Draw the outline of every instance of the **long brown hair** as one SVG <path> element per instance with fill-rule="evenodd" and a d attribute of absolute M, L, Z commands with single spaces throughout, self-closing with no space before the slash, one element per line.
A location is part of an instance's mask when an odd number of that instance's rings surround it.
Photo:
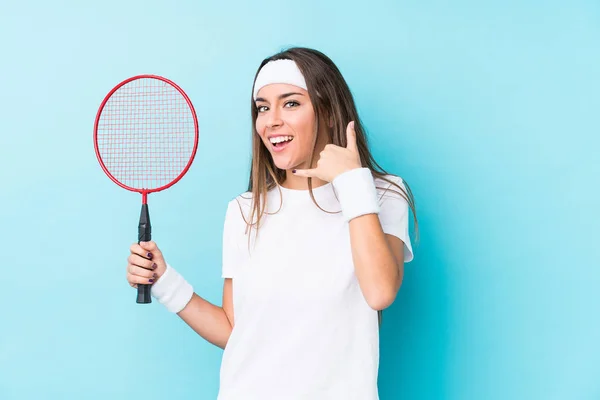
<path fill-rule="evenodd" d="M 316 120 L 316 132 L 320 131 L 319 124 L 325 121 L 331 121 L 334 127 L 326 130 L 329 136 L 328 143 L 346 147 L 346 128 L 349 121 L 354 121 L 354 127 L 356 134 L 356 140 L 362 166 L 370 169 L 374 177 L 379 178 L 395 186 L 401 191 L 401 195 L 406 199 L 413 214 L 416 236 L 418 238 L 418 223 L 414 198 L 408 183 L 403 179 L 405 190 L 394 182 L 387 179 L 384 175 L 390 175 L 374 159 L 370 151 L 361 121 L 358 115 L 353 97 L 347 84 L 341 73 L 331 59 L 321 52 L 313 49 L 301 47 L 293 47 L 263 60 L 256 73 L 255 79 L 262 67 L 269 62 L 274 60 L 285 59 L 293 60 L 297 65 L 305 79 L 309 95 L 314 108 Z M 249 226 L 253 225 L 257 228 L 265 212 L 267 192 L 283 182 L 287 172 L 276 167 L 271 156 L 257 132 L 254 122 L 259 114 L 253 96 L 251 100 L 252 132 L 252 156 L 248 186 L 247 190 L 252 194 L 252 210 L 247 222 Z M 310 194 L 314 202 L 314 196 L 312 192 L 312 179 L 308 178 Z"/>
<path fill-rule="evenodd" d="M 356 133 L 356 141 L 362 165 L 370 169 L 374 177 L 381 179 L 400 189 L 400 195 L 406 199 L 413 214 L 416 236 L 418 241 L 418 222 L 414 197 L 407 182 L 403 180 L 406 190 L 385 177 L 388 173 L 377 163 L 370 152 L 366 137 L 350 90 L 343 76 L 330 58 L 318 50 L 302 47 L 292 47 L 263 60 L 256 72 L 255 79 L 262 67 L 270 61 L 285 59 L 294 60 L 305 79 L 310 99 L 313 105 L 315 114 L 315 130 L 317 134 L 322 131 L 328 134 L 328 143 L 345 147 L 347 143 L 346 128 L 349 121 L 354 121 L 354 129 Z M 253 96 L 251 102 L 252 130 L 252 156 L 248 188 L 252 198 L 252 205 L 250 214 L 246 221 L 249 232 L 254 225 L 257 235 L 260 222 L 266 211 L 267 192 L 282 183 L 286 176 L 286 171 L 276 167 L 270 154 L 260 138 L 254 123 L 259 115 Z M 309 194 L 319 209 L 312 190 L 312 179 L 308 178 Z M 320 125 L 326 121 L 332 123 L 332 128 L 321 130 Z M 312 162 L 315 150 L 314 146 L 311 155 Z"/>

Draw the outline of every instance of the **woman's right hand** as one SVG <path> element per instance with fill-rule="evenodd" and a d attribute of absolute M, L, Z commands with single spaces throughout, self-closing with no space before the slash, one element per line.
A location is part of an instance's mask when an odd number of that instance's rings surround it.
<path fill-rule="evenodd" d="M 127 273 L 126 278 L 131 287 L 137 288 L 138 284 L 153 284 L 163 275 L 166 269 L 166 263 L 161 252 L 153 241 L 132 244 L 130 248 L 130 254 L 128 258 Z"/>

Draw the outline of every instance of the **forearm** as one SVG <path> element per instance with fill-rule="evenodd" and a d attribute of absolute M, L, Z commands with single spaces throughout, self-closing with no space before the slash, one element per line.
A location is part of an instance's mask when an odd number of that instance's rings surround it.
<path fill-rule="evenodd" d="M 393 302 L 399 289 L 403 276 L 403 264 L 397 261 L 391 249 L 385 234 L 383 231 L 377 214 L 368 214 L 352 219 L 349 223 L 351 247 L 356 276 L 364 296 L 370 307 L 379 310 L 386 308 Z"/>
<path fill-rule="evenodd" d="M 232 327 L 223 308 L 211 303 L 194 293 L 190 301 L 178 314 L 184 321 L 190 327 L 203 338 L 209 342 L 221 348 L 225 348 L 232 330 Z"/>
<path fill-rule="evenodd" d="M 224 348 L 230 335 L 232 327 L 223 308 L 215 305 L 207 301 L 194 293 L 193 287 L 173 268 L 167 264 L 165 270 L 157 281 L 152 287 L 152 295 L 170 311 L 178 315 L 196 332 L 202 337 L 211 343 L 219 347 Z"/>

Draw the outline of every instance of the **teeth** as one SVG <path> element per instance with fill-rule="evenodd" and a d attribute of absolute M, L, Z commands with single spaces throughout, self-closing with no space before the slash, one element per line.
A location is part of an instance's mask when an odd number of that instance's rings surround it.
<path fill-rule="evenodd" d="M 291 136 L 280 136 L 276 137 L 270 138 L 270 142 L 273 144 L 279 143 L 287 141 L 290 141 L 294 138 Z"/>

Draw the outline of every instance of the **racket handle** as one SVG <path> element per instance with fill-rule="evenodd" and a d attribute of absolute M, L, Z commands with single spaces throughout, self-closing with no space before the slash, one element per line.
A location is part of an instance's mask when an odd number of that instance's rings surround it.
<path fill-rule="evenodd" d="M 141 210 L 138 229 L 138 243 L 142 241 L 151 241 L 151 227 L 149 213 L 147 204 L 143 204 Z M 148 304 L 152 302 L 151 297 L 151 284 L 138 284 L 138 290 L 136 303 L 140 304 Z"/>

